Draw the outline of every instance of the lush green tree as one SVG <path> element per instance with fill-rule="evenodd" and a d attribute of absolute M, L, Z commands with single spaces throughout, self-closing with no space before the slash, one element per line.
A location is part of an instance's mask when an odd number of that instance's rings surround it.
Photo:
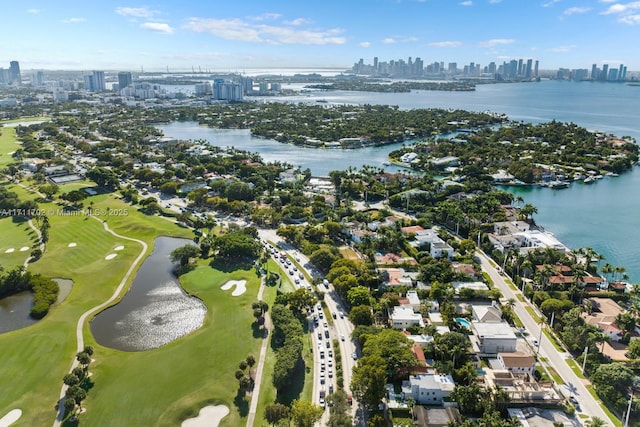
<path fill-rule="evenodd" d="M 633 359 L 637 359 L 640 358 L 640 340 L 636 339 L 633 339 L 629 344 L 627 348 L 627 356 Z"/>
<path fill-rule="evenodd" d="M 216 257 L 227 260 L 241 260 L 254 259 L 258 258 L 261 250 L 262 249 L 260 243 L 254 238 L 241 231 L 232 231 L 215 239 L 213 246 L 217 252 L 216 253 Z"/>
<path fill-rule="evenodd" d="M 338 389 L 333 393 L 328 396 L 326 400 L 330 403 L 330 416 L 328 422 L 328 427 L 350 427 L 354 425 L 350 413 L 351 407 L 348 401 L 346 392 L 342 389 Z"/>
<path fill-rule="evenodd" d="M 450 396 L 452 400 L 458 403 L 461 414 L 477 415 L 483 412 L 485 405 L 483 402 L 483 395 L 485 394 L 478 384 L 473 383 L 469 385 L 456 385 Z"/>
<path fill-rule="evenodd" d="M 317 300 L 314 294 L 309 290 L 305 288 L 300 288 L 292 292 L 287 295 L 287 299 L 289 304 L 294 311 L 301 313 L 305 311 L 310 307 L 311 307 L 315 304 Z"/>
<path fill-rule="evenodd" d="M 370 407 L 376 407 L 385 395 L 386 391 L 385 387 L 387 382 L 386 365 L 386 361 L 379 355 L 363 356 L 354 368 L 350 386 L 354 396 L 358 401 Z"/>
<path fill-rule="evenodd" d="M 293 422 L 296 427 L 313 427 L 316 422 L 321 418 L 324 412 L 323 408 L 308 401 L 300 400 L 293 400 L 290 413 Z"/>
<path fill-rule="evenodd" d="M 319 249 L 312 253 L 309 258 L 310 262 L 322 271 L 328 271 L 332 264 L 336 261 L 337 257 L 335 254 L 328 249 Z"/>
<path fill-rule="evenodd" d="M 187 244 L 187 245 L 177 248 L 172 251 L 170 255 L 172 262 L 179 262 L 180 266 L 183 267 L 189 264 L 190 259 L 198 257 L 200 253 L 200 249 L 196 246 L 191 244 Z"/>
<path fill-rule="evenodd" d="M 290 412 L 288 407 L 280 403 L 276 403 L 265 406 L 264 418 L 270 425 L 274 426 L 280 421 L 289 418 L 289 414 Z"/>
<path fill-rule="evenodd" d="M 368 326 L 373 324 L 373 317 L 371 311 L 371 307 L 367 305 L 360 305 L 352 308 L 349 313 L 349 319 L 355 326 L 362 325 Z"/>
<path fill-rule="evenodd" d="M 470 344 L 468 337 L 462 333 L 456 332 L 447 332 L 441 335 L 436 335 L 434 338 L 433 344 L 435 355 L 442 360 L 452 360 L 454 367 L 464 364 L 466 360 L 466 357 Z"/>
<path fill-rule="evenodd" d="M 612 363 L 610 364 L 603 364 L 597 367 L 595 371 L 591 376 L 590 379 L 597 393 L 619 411 L 621 412 L 626 408 L 628 399 L 628 390 L 633 385 L 634 377 L 633 371 L 628 367 L 621 363 Z"/>
<path fill-rule="evenodd" d="M 50 199 L 56 194 L 59 192 L 59 186 L 55 184 L 47 184 L 40 186 L 39 191 L 43 194 L 49 199 Z"/>
<path fill-rule="evenodd" d="M 355 286 L 347 291 L 346 299 L 348 303 L 351 307 L 360 306 L 366 306 L 370 305 L 371 299 L 370 293 L 369 289 L 363 286 Z"/>

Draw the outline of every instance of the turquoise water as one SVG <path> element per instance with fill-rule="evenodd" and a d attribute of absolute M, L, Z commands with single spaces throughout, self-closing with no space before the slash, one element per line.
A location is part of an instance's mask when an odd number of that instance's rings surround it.
<path fill-rule="evenodd" d="M 640 87 L 614 83 L 545 81 L 537 83 L 527 83 L 480 85 L 475 92 L 454 92 L 420 91 L 398 94 L 350 92 L 342 91 L 320 92 L 297 97 L 277 98 L 282 101 L 305 101 L 314 102 L 316 98 L 339 104 L 381 104 L 398 105 L 401 109 L 422 108 L 447 108 L 506 113 L 511 119 L 535 123 L 553 120 L 572 122 L 589 129 L 603 131 L 621 136 L 628 135 L 640 140 Z M 562 190 L 514 188 L 510 190 L 538 208 L 537 223 L 553 233 L 570 248 L 590 246 L 605 256 L 607 262 L 615 266 L 624 266 L 632 281 L 640 281 L 640 173 L 636 167 L 632 172 L 613 178 L 607 177 L 590 186 L 573 183 L 570 188 Z M 205 128 L 189 123 L 176 123 L 161 127 L 167 135 L 188 139 L 204 138 L 218 146 L 234 146 L 253 152 L 259 152 L 268 161 L 283 161 L 307 168 L 317 175 L 325 175 L 332 170 L 343 170 L 350 166 L 359 167 L 365 164 L 382 167 L 388 152 L 398 148 L 401 144 L 356 150 L 320 150 L 293 146 L 251 137 L 248 131 L 222 131 Z"/>
<path fill-rule="evenodd" d="M 458 318 L 460 317 L 456 318 L 455 317 L 455 321 L 461 325 L 462 326 L 468 328 L 472 327 L 471 326 L 470 322 L 463 318 Z"/>

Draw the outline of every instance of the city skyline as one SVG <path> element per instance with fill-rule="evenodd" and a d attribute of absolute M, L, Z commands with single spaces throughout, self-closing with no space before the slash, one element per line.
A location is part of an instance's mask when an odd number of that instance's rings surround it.
<path fill-rule="evenodd" d="M 640 60 L 629 47 L 640 34 L 640 1 L 618 2 L 614 0 L 542 0 L 538 3 L 512 0 L 357 0 L 346 2 L 303 3 L 280 0 L 265 3 L 254 0 L 211 4 L 188 0 L 178 3 L 160 0 L 149 5 L 108 0 L 95 5 L 72 0 L 59 4 L 36 0 L 24 4 L 8 3 L 2 10 L 9 18 L 0 30 L 6 42 L 0 62 L 19 60 L 23 71 L 36 69 L 99 70 L 138 70 L 159 71 L 170 67 L 175 69 L 240 70 L 244 68 L 324 67 L 333 68 L 351 68 L 354 58 L 397 58 L 418 56 L 427 63 L 435 61 L 490 64 L 524 57 L 539 60 L 543 69 L 590 69 L 593 64 L 626 64 L 630 72 L 640 70 Z"/>

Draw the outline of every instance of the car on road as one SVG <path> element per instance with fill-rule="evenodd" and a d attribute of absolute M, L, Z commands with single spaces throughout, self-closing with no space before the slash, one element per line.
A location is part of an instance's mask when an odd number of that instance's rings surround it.
<path fill-rule="evenodd" d="M 345 341 L 345 337 L 342 333 L 340 337 L 341 341 Z"/>
<path fill-rule="evenodd" d="M 577 409 L 579 409 L 579 402 L 576 397 L 572 395 L 569 399 L 573 406 Z"/>
<path fill-rule="evenodd" d="M 353 352 L 352 355 L 353 360 L 357 360 L 358 357 L 356 352 Z"/>

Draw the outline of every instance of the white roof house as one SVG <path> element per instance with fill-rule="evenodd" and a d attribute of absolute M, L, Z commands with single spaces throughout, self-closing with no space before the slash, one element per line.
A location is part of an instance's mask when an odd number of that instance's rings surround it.
<path fill-rule="evenodd" d="M 427 373 L 414 376 L 410 376 L 408 381 L 403 381 L 402 386 L 402 391 L 405 399 L 412 397 L 417 404 L 442 404 L 444 398 L 448 396 L 453 391 L 455 384 L 451 375 L 446 375 L 434 373 Z"/>
<path fill-rule="evenodd" d="M 481 355 L 496 355 L 499 353 L 511 353 L 516 351 L 517 337 L 509 324 L 505 321 L 499 322 L 485 322 L 471 321 L 471 327 L 473 334 L 470 338 L 475 352 Z"/>
<path fill-rule="evenodd" d="M 417 326 L 424 327 L 425 325 L 421 314 L 417 313 L 414 313 L 413 309 L 409 307 L 395 306 L 393 310 L 389 316 L 392 328 L 402 330 L 413 326 Z"/>

